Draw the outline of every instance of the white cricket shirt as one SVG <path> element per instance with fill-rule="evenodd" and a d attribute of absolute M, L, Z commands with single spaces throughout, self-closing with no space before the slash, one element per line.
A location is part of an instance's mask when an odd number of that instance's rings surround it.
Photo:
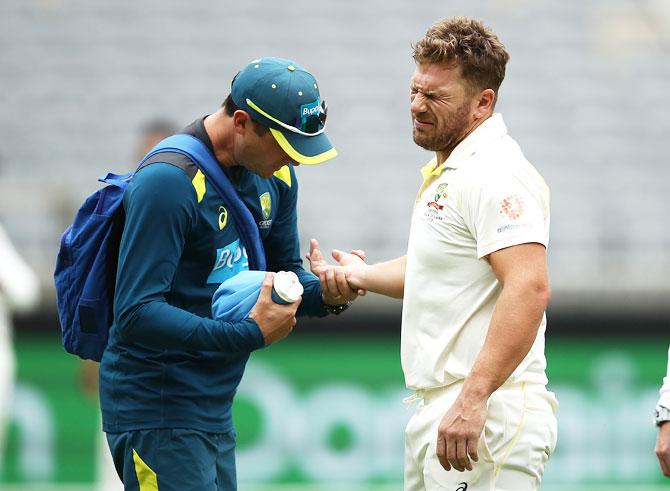
<path fill-rule="evenodd" d="M 660 390 L 660 396 L 658 404 L 669 409 L 670 409 L 670 349 L 669 347 L 668 356 L 668 360 L 667 373 L 663 380 L 663 384 Z"/>
<path fill-rule="evenodd" d="M 508 134 L 502 116 L 496 113 L 479 126 L 458 145 L 447 160 L 437 169 L 435 158 L 422 169 L 424 183 L 419 192 L 413 213 L 407 257 L 403 306 L 401 345 L 401 360 L 407 386 L 412 389 L 424 389 L 444 386 L 465 378 L 469 373 L 483 345 L 501 287 L 486 257 L 490 253 L 514 245 L 537 242 L 547 246 L 549 235 L 549 190 L 542 177 L 524 157 L 518 145 Z M 544 315 L 537 337 L 530 351 L 510 377 L 510 382 L 533 382 L 546 384 L 544 342 L 546 319 Z"/>

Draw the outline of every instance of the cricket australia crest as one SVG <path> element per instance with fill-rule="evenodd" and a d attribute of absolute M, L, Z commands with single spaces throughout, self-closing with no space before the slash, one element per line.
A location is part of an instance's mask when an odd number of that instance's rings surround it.
<path fill-rule="evenodd" d="M 272 220 L 268 219 L 270 218 L 272 205 L 271 200 L 271 196 L 269 192 L 265 192 L 259 196 L 259 200 L 263 219 L 259 224 L 259 228 L 269 228 L 271 224 Z"/>
<path fill-rule="evenodd" d="M 271 211 L 271 197 L 269 191 L 259 196 L 260 203 L 263 216 L 265 220 L 269 219 Z"/>

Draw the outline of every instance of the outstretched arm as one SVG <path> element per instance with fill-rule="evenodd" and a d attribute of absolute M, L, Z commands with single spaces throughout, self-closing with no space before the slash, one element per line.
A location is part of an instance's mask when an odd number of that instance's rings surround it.
<path fill-rule="evenodd" d="M 363 252 L 358 250 L 348 253 L 338 250 L 332 250 L 332 257 L 338 262 L 338 266 L 331 265 L 326 262 L 316 240 L 312 239 L 310 246 L 310 252 L 307 257 L 310 261 L 312 272 L 319 277 L 323 291 L 335 296 L 345 296 L 349 290 L 360 294 L 369 291 L 394 298 L 403 298 L 406 260 L 406 255 L 389 261 L 371 265 L 365 264 Z"/>

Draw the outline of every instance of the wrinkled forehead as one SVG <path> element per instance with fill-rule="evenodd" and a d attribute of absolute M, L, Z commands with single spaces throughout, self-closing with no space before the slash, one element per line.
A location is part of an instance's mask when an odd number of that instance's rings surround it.
<path fill-rule="evenodd" d="M 411 87 L 423 91 L 438 91 L 441 89 L 448 89 L 457 86 L 463 86 L 462 68 L 459 64 L 455 63 L 448 64 L 444 63 L 417 63 L 413 74 L 410 80 Z"/>

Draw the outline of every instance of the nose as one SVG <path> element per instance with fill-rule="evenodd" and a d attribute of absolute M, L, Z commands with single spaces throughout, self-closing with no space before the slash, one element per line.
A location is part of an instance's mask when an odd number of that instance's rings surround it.
<path fill-rule="evenodd" d="M 425 99 L 422 94 L 418 93 L 414 95 L 411 101 L 410 107 L 412 114 L 419 114 L 425 112 L 426 108 L 425 103 Z"/>

